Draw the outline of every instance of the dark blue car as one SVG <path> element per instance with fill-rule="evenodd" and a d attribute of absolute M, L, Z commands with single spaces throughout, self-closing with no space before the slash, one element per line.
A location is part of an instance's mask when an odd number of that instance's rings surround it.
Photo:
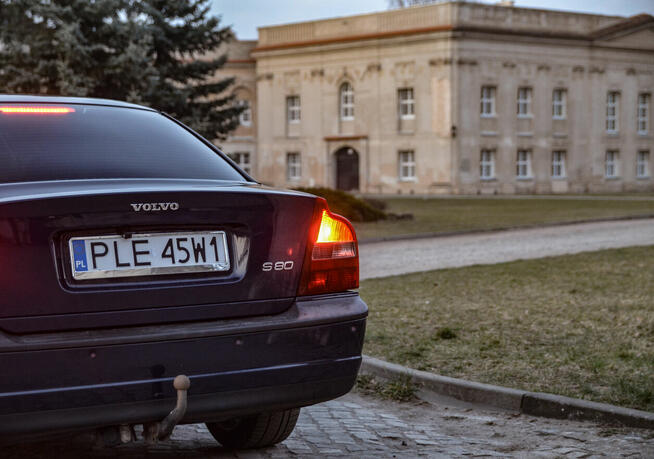
<path fill-rule="evenodd" d="M 358 295 L 358 250 L 355 232 L 347 220 L 331 213 L 323 199 L 307 194 L 266 188 L 253 180 L 210 143 L 166 115 L 144 107 L 107 100 L 0 95 L 0 443 L 92 430 L 108 443 L 134 440 L 133 425 L 144 425 L 144 434 L 150 442 L 166 438 L 176 423 L 205 422 L 216 439 L 228 448 L 260 447 L 283 441 L 294 428 L 300 408 L 337 397 L 352 389 L 360 364 L 367 308 Z"/>

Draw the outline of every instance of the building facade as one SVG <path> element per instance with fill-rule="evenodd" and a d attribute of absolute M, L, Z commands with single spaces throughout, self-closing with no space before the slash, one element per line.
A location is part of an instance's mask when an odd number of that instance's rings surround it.
<path fill-rule="evenodd" d="M 449 2 L 364 15 L 260 28 L 258 42 L 237 42 L 225 71 L 237 77 L 237 97 L 250 105 L 252 114 L 222 147 L 259 180 L 279 187 L 324 186 L 368 193 L 573 193 L 653 190 L 652 159 L 654 148 L 651 95 L 654 90 L 654 18 L 646 14 L 625 18 L 462 2 Z M 247 162 L 238 154 L 248 153 Z"/>

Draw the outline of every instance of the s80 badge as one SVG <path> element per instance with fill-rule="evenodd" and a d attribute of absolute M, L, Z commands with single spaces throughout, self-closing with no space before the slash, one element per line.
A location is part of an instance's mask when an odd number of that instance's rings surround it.
<path fill-rule="evenodd" d="M 266 272 L 273 271 L 288 271 L 293 269 L 294 265 L 294 261 L 279 261 L 275 262 L 265 262 L 262 267 L 262 271 Z"/>

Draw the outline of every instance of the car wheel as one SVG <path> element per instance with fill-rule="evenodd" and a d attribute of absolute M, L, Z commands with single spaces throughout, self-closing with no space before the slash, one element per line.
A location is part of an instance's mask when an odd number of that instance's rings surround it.
<path fill-rule="evenodd" d="M 296 424 L 300 412 L 299 408 L 269 413 L 260 413 L 255 415 L 218 422 L 206 423 L 207 428 L 216 440 L 224 447 L 230 449 L 249 449 L 260 448 L 273 445 L 283 441 L 290 435 Z"/>

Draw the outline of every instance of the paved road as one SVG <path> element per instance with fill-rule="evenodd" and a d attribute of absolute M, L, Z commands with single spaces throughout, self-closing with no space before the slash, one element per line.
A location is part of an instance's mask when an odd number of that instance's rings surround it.
<path fill-rule="evenodd" d="M 439 400 L 437 404 L 422 402 L 400 404 L 352 393 L 337 400 L 304 409 L 294 433 L 283 444 L 262 450 L 236 453 L 223 450 L 217 445 L 203 424 L 177 427 L 171 440 L 150 448 L 139 442 L 111 449 L 91 450 L 88 442 L 83 438 L 71 442 L 47 443 L 29 447 L 12 448 L 3 452 L 2 457 L 7 459 L 26 458 L 106 458 L 133 459 L 147 457 L 152 459 L 236 457 L 240 458 L 325 457 L 389 458 L 433 457 L 543 457 L 547 458 L 626 457 L 654 458 L 654 432 L 605 428 L 593 424 L 537 418 L 500 411 L 487 411 L 449 400 Z"/>
<path fill-rule="evenodd" d="M 370 243 L 360 244 L 360 263 L 361 279 L 381 277 L 437 269 L 466 266 L 476 264 L 491 264 L 522 259 L 528 259 L 613 248 L 654 244 L 654 219 L 590 223 L 541 228 L 527 229 L 444 237 Z"/>

